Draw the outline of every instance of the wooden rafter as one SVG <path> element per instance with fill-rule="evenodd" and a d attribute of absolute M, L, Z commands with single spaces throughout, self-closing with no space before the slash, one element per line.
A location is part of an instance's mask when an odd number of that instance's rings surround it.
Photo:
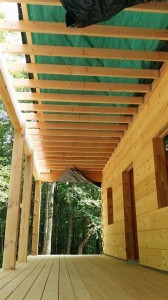
<path fill-rule="evenodd" d="M 133 50 L 110 49 L 94 48 L 88 48 L 61 46 L 38 45 L 28 44 L 30 45 L 15 45 L 12 44 L 8 45 L 4 45 L 2 50 L 6 53 L 21 54 L 29 55 L 50 56 L 69 57 L 94 58 L 110 59 L 131 60 L 156 61 L 164 62 L 168 61 L 168 53 L 166 52 L 153 51 Z"/>
<path fill-rule="evenodd" d="M 104 149 L 106 151 L 108 150 L 109 152 L 112 148 L 116 148 L 119 141 L 119 139 L 117 138 L 112 138 L 112 141 L 108 143 L 102 143 L 96 142 L 90 143 L 90 141 L 80 142 L 73 142 L 69 141 L 59 142 L 38 142 L 34 143 L 34 149 L 38 152 L 44 151 L 45 152 L 51 152 L 55 151 L 59 152 L 61 151 L 66 152 L 67 150 L 67 148 L 69 148 L 68 150 L 72 152 L 76 150 L 74 149 L 78 149 L 75 151 L 79 151 L 85 148 L 90 149 L 90 151 L 96 152 Z"/>
<path fill-rule="evenodd" d="M 159 2 L 150 2 L 152 3 L 139 4 L 135 6 L 127 8 L 126 10 L 131 11 L 149 12 L 160 13 L 168 13 L 168 3 L 166 2 L 161 3 Z M 44 5 L 57 6 L 61 6 L 61 4 L 60 0 L 54 0 L 56 1 L 50 0 L 19 0 L 19 3 L 23 4 L 27 4 Z M 3 2 L 7 2 L 16 3 L 18 2 L 15 0 L 3 0 Z"/>
<path fill-rule="evenodd" d="M 106 91 L 113 92 L 111 91 L 137 92 L 144 93 L 148 92 L 152 89 L 151 88 L 149 84 L 131 84 L 117 83 L 89 82 L 68 81 L 46 80 L 24 79 L 13 79 L 14 86 L 17 87 L 33 88 L 52 89 L 67 90 L 94 91 Z"/>
<path fill-rule="evenodd" d="M 120 142 L 120 138 L 118 137 L 113 137 L 113 136 L 109 138 L 99 137 L 83 137 L 79 136 L 75 135 L 77 136 L 57 136 L 56 140 L 55 140 L 49 136 L 41 136 L 41 137 L 38 141 L 36 138 L 33 142 L 33 138 L 31 135 L 30 139 L 32 144 L 35 145 L 39 144 L 39 142 L 41 143 L 48 142 L 54 145 L 55 142 L 68 142 L 79 143 L 77 142 L 84 143 L 103 143 L 101 144 L 107 143 L 107 144 L 116 142 Z"/>
<path fill-rule="evenodd" d="M 137 28 L 113 26 L 103 26 L 99 25 L 82 28 L 67 28 L 65 23 L 48 22 L 26 21 L 12 21 L 0 20 L 0 28 L 5 31 L 24 32 L 38 33 L 49 34 L 63 34 L 72 35 L 89 36 L 104 37 L 127 38 L 141 39 L 158 40 L 168 40 L 168 30 L 162 29 L 157 29 Z"/>
<path fill-rule="evenodd" d="M 81 130 L 111 130 L 126 131 L 128 128 L 129 127 L 125 124 L 118 124 L 120 125 L 114 124 L 92 124 L 80 123 L 76 124 L 68 123 L 46 123 L 38 123 L 34 124 L 34 122 L 28 122 L 26 126 L 26 128 L 33 129 L 65 129 Z"/>
<path fill-rule="evenodd" d="M 41 153 L 47 155 L 55 153 L 55 154 L 64 156 L 68 154 L 75 155 L 79 154 L 79 156 L 82 152 L 83 150 L 85 153 L 85 155 L 89 155 L 92 153 L 105 153 L 110 154 L 113 149 L 116 148 L 116 144 L 111 144 L 109 148 L 105 148 L 107 147 L 105 143 L 105 145 L 100 144 L 102 145 L 102 148 L 97 147 L 99 148 L 94 148 L 88 145 L 84 147 L 80 146 L 82 147 L 77 146 L 75 147 L 71 147 L 71 145 L 70 145 L 66 147 L 62 146 L 58 147 L 42 147 L 44 148 L 34 147 L 35 151 L 36 149 L 37 156 Z M 98 146 L 94 144 L 95 146 L 96 147 Z M 88 150 L 88 154 L 87 152 Z"/>
<path fill-rule="evenodd" d="M 86 103 L 115 104 L 142 104 L 144 99 L 142 96 L 137 97 L 129 96 L 126 97 L 122 96 L 106 96 L 92 95 L 64 94 L 43 93 L 19 92 L 18 91 L 17 96 L 18 100 L 37 101 L 39 100 L 47 102 L 71 102 Z"/>
<path fill-rule="evenodd" d="M 46 114 L 43 116 L 42 117 L 35 113 L 22 113 L 23 116 L 25 120 L 32 121 L 45 121 L 60 122 L 58 121 L 65 122 L 77 122 L 79 123 L 84 122 L 89 123 L 110 123 L 108 124 L 115 123 L 131 123 L 132 121 L 132 117 L 130 116 L 97 116 L 93 115 L 71 114 L 72 115 L 66 114 Z"/>
<path fill-rule="evenodd" d="M 93 106 L 95 107 L 87 106 L 82 106 L 62 105 L 47 105 L 41 104 L 43 105 L 35 104 L 25 104 L 21 103 L 20 105 L 20 109 L 23 111 L 34 111 L 57 112 L 76 113 L 99 114 L 117 114 L 132 115 L 137 113 L 137 108 L 135 107 L 101 107 Z"/>
<path fill-rule="evenodd" d="M 82 66 L 64 65 L 42 64 L 28 63 L 30 64 L 24 63 L 8 63 L 8 68 L 11 72 L 12 71 L 31 73 L 52 74 L 72 75 L 89 76 L 94 76 L 115 77 L 136 78 L 155 78 L 159 77 L 159 72 L 158 70 L 148 69 L 122 68 L 100 67 Z"/>

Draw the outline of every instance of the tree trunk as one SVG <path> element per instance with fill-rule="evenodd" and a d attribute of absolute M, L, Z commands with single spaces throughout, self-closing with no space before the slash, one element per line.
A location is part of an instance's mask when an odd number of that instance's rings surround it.
<path fill-rule="evenodd" d="M 67 245 L 67 249 L 66 254 L 70 254 L 71 244 L 72 237 L 73 227 L 73 221 L 72 206 L 71 199 L 69 199 L 69 205 L 68 203 L 69 208 L 68 219 L 68 230 Z"/>
<path fill-rule="evenodd" d="M 88 242 L 91 235 L 91 230 L 90 232 L 86 234 L 82 241 L 80 243 L 78 249 L 78 255 L 82 255 L 83 251 L 83 250 L 85 246 Z"/>
<path fill-rule="evenodd" d="M 54 195 L 55 183 L 49 183 L 48 186 L 49 195 L 48 200 L 48 219 L 47 228 L 46 245 L 46 255 L 50 255 L 51 253 L 51 241 L 52 233 L 53 217 L 53 209 Z"/>

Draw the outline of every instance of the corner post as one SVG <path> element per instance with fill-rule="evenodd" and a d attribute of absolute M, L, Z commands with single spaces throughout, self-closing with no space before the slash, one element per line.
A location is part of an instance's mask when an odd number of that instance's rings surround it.
<path fill-rule="evenodd" d="M 20 202 L 21 190 L 22 168 L 23 158 L 25 134 L 24 129 L 15 130 L 14 137 L 13 147 L 12 160 L 10 180 L 8 204 L 6 224 L 5 239 L 4 246 L 3 269 L 5 270 L 10 270 L 15 269 L 16 263 L 17 244 L 18 238 L 18 228 L 20 213 Z"/>
<path fill-rule="evenodd" d="M 27 260 L 28 241 L 29 233 L 29 220 L 30 216 L 31 196 L 32 187 L 33 167 L 33 157 L 32 155 L 30 156 L 25 156 L 25 164 L 24 179 L 23 190 L 22 201 L 21 216 L 20 231 L 19 240 L 18 259 L 19 262 L 26 262 Z"/>
<path fill-rule="evenodd" d="M 39 229 L 40 217 L 40 213 L 41 195 L 41 181 L 37 180 L 35 184 L 35 194 L 34 205 L 33 222 L 33 226 L 32 243 L 32 255 L 38 255 L 38 251 L 39 233 Z"/>

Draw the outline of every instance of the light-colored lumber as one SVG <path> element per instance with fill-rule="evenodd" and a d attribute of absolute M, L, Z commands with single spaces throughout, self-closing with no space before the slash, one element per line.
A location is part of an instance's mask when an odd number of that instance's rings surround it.
<path fill-rule="evenodd" d="M 152 89 L 151 88 L 149 84 L 134 84 L 116 83 L 90 82 L 68 81 L 47 80 L 25 79 L 13 79 L 13 83 L 15 87 L 37 88 L 47 89 L 72 90 L 77 90 L 86 91 L 84 90 L 93 91 L 106 91 L 113 92 L 111 91 L 130 92 L 138 92 L 143 93 L 148 92 Z"/>
<path fill-rule="evenodd" d="M 25 156 L 25 161 L 24 180 L 22 198 L 21 218 L 20 229 L 19 241 L 18 256 L 18 261 L 21 262 L 26 262 L 27 260 L 28 243 L 29 229 L 29 225 L 30 219 L 29 221 L 30 216 L 31 196 L 32 187 L 33 167 L 33 156 Z"/>
<path fill-rule="evenodd" d="M 40 116 L 36 113 L 22 113 L 22 116 L 26 119 L 24 120 L 43 121 L 55 121 L 77 122 L 81 123 L 79 122 L 100 123 L 109 123 L 107 124 L 114 123 L 131 123 L 132 121 L 132 116 L 107 116 L 97 116 L 86 114 L 88 115 L 76 114 L 77 113 L 71 114 L 53 114 L 47 114 Z"/>
<path fill-rule="evenodd" d="M 94 130 L 95 131 L 79 130 L 77 132 L 74 130 L 50 130 L 40 129 L 42 130 L 37 129 L 33 129 L 29 131 L 29 135 L 32 141 L 33 140 L 41 140 L 44 135 L 45 138 L 45 136 L 49 138 L 49 137 L 53 137 L 62 136 L 60 137 L 67 136 L 72 136 L 77 137 L 75 136 L 86 137 L 123 137 L 124 133 L 125 132 L 119 131 L 99 131 L 101 132 Z M 56 142 L 56 139 L 55 140 Z"/>
<path fill-rule="evenodd" d="M 146 69 L 124 68 L 98 67 L 84 66 L 62 65 L 45 64 L 25 63 L 8 63 L 7 65 L 9 70 L 11 71 L 15 71 L 23 73 L 31 73 L 52 74 L 74 75 L 87 76 L 94 76 L 115 77 L 137 78 L 155 78 L 159 77 L 159 71 L 154 69 Z"/>
<path fill-rule="evenodd" d="M 24 44 L 20 45 L 15 45 L 12 44 L 8 45 L 3 45 L 3 52 L 6 53 L 20 54 L 31 55 L 56 56 L 70 57 L 93 58 L 111 59 L 132 60 L 155 61 L 168 61 L 168 53 L 166 52 L 152 51 L 130 50 L 113 49 L 91 48 L 70 47 L 58 46 L 36 45 L 31 44 L 27 45 Z"/>
<path fill-rule="evenodd" d="M 59 298 L 59 256 L 55 257 L 54 256 L 54 261 L 53 263 L 48 277 L 46 283 L 45 288 L 43 292 L 42 298 L 40 299 L 45 300 L 58 300 Z"/>
<path fill-rule="evenodd" d="M 53 264 L 54 259 L 51 255 L 50 257 L 49 255 L 47 263 L 45 265 L 41 270 L 40 274 L 39 275 L 36 279 L 33 284 L 24 298 L 26 300 L 32 300 L 33 298 L 37 300 L 40 300 L 43 294 L 43 291 L 48 277 L 52 266 Z"/>
<path fill-rule="evenodd" d="M 79 28 L 75 30 L 72 28 L 67 28 L 65 23 L 50 22 L 30 21 L 23 20 L 19 21 L 13 21 L 0 20 L 0 27 L 3 31 L 26 32 L 32 33 L 55 34 L 73 35 L 88 36 L 104 37 L 127 38 L 139 39 L 158 40 L 168 40 L 168 35 L 167 30 L 163 29 L 159 29 L 137 28 L 128 27 L 114 26 L 107 26 L 95 25 L 84 28 Z"/>
<path fill-rule="evenodd" d="M 109 156 L 109 154 L 103 153 L 99 152 L 101 153 L 90 152 L 89 149 L 85 151 L 82 152 L 82 149 L 79 149 L 77 153 L 77 150 L 76 153 L 72 152 L 69 152 L 67 148 L 67 151 L 63 152 L 64 153 L 60 152 L 59 153 L 53 152 L 45 154 L 46 153 L 41 153 L 37 152 L 36 157 L 37 161 L 43 159 L 41 160 L 50 159 L 60 159 L 81 158 L 91 158 L 91 157 L 96 159 L 108 158 Z M 88 154 L 87 152 L 88 150 Z"/>
<path fill-rule="evenodd" d="M 138 5 L 126 8 L 125 10 L 132 11 L 145 12 L 162 13 L 168 13 L 168 6 L 167 2 L 159 3 L 161 2 L 149 2 L 151 3 L 139 4 Z M 20 0 L 20 3 L 23 4 L 29 4 L 46 5 L 57 6 L 61 6 L 61 2 L 58 0 L 53 1 L 51 0 L 44 0 L 46 1 L 40 0 Z M 5 0 L 2 2 L 7 2 L 16 3 L 16 0 Z"/>
<path fill-rule="evenodd" d="M 59 299 L 62 300 L 67 299 L 71 300 L 75 300 L 76 299 L 70 278 L 66 263 L 65 259 L 62 255 L 60 258 L 60 270 L 59 291 Z"/>
<path fill-rule="evenodd" d="M 88 103 L 115 104 L 142 104 L 143 102 L 143 97 L 134 97 L 130 96 L 126 97 L 122 96 L 106 96 L 92 95 L 64 94 L 44 93 L 43 93 L 21 92 L 17 92 L 17 99 L 20 100 L 36 101 L 39 100 L 51 102 L 68 102 Z"/>
<path fill-rule="evenodd" d="M 91 114 L 89 113 L 96 114 L 120 114 L 129 115 L 136 114 L 137 112 L 137 108 L 135 107 L 102 107 L 92 106 L 94 107 L 86 106 L 82 106 L 62 105 L 49 105 L 41 104 L 43 105 L 37 104 L 25 104 L 21 103 L 20 105 L 20 109 L 23 111 L 36 111 L 41 112 L 39 111 L 52 112 L 61 112 L 65 113 L 69 112 L 74 113 L 84 113 Z"/>
<path fill-rule="evenodd" d="M 125 124 L 117 124 L 119 125 L 113 124 L 87 124 L 79 123 L 75 124 L 69 123 L 56 123 L 52 122 L 48 123 L 47 122 L 43 123 L 33 122 L 27 122 L 26 124 L 26 128 L 31 129 L 50 129 L 54 130 L 61 129 L 65 129 L 80 130 L 108 130 L 113 131 L 111 130 L 118 131 L 126 131 L 128 128 L 129 127 Z M 29 132 L 31 132 L 30 130 Z"/>
<path fill-rule="evenodd" d="M 35 148 L 39 147 L 42 151 L 43 149 L 43 147 L 48 147 L 49 151 L 53 152 L 54 150 L 54 146 L 57 151 L 59 151 L 60 146 L 61 147 L 60 151 L 66 151 L 68 150 L 67 147 L 69 148 L 73 147 L 78 149 L 80 148 L 85 149 L 83 148 L 88 148 L 86 151 L 90 149 L 92 150 L 90 151 L 96 150 L 98 150 L 94 148 L 101 148 L 106 147 L 104 148 L 109 148 L 109 150 L 114 149 L 112 148 L 117 148 L 117 143 L 114 143 L 113 141 L 110 143 L 98 143 L 100 142 L 95 143 L 91 143 L 91 141 L 86 141 L 82 143 L 78 142 L 61 142 L 57 141 L 57 142 L 38 142 L 33 144 Z M 49 149 L 49 148 L 53 148 L 53 149 Z"/>
<path fill-rule="evenodd" d="M 24 128 L 21 130 L 16 130 L 14 134 L 14 139 L 12 156 L 12 160 L 10 180 L 10 184 L 8 201 L 8 205 L 6 223 L 5 238 L 4 245 L 3 268 L 4 270 L 8 270 L 15 269 L 16 261 L 17 242 L 18 236 L 18 230 L 20 207 L 21 186 L 22 170 L 23 155 L 24 147 Z"/>
<path fill-rule="evenodd" d="M 39 155 L 41 153 L 47 153 L 49 154 L 51 152 L 53 156 L 53 153 L 60 155 L 66 155 L 66 153 L 72 153 L 72 156 L 74 153 L 74 155 L 80 152 L 80 154 L 83 148 L 86 154 L 86 152 L 89 152 L 90 154 L 93 153 L 111 153 L 113 151 L 113 147 L 109 148 L 106 148 L 106 146 L 103 147 L 103 146 L 99 148 L 97 148 L 96 144 L 94 149 L 93 150 L 91 146 L 87 148 L 83 147 L 65 147 L 47 147 L 39 148 L 35 147 L 35 156 L 36 154 Z"/>
<path fill-rule="evenodd" d="M 33 221 L 33 225 L 32 242 L 32 255 L 36 255 L 38 254 L 38 250 L 39 232 L 39 228 L 40 216 L 40 212 L 41 194 L 41 180 L 40 182 L 39 180 L 35 182 L 35 193 L 34 204 Z"/>
<path fill-rule="evenodd" d="M 112 137 L 108 138 L 102 137 L 91 137 L 71 136 L 57 136 L 56 140 L 49 138 L 51 137 L 45 136 L 41 136 L 41 138 L 33 141 L 33 137 L 30 137 L 30 134 L 29 136 L 31 141 L 32 145 L 38 145 L 42 143 L 48 142 L 54 145 L 55 142 L 71 142 L 92 143 L 108 143 L 119 142 L 120 140 L 120 138 L 118 137 Z"/>

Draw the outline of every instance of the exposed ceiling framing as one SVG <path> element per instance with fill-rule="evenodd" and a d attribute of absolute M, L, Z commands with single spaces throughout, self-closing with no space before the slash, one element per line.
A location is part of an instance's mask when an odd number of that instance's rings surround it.
<path fill-rule="evenodd" d="M 108 25 L 98 25 L 80 29 L 67 28 L 63 22 L 50 22 L 43 20 L 39 21 L 29 20 L 29 16 L 27 4 L 53 6 L 60 6 L 59 0 L 52 1 L 46 0 L 19 0 L 22 6 L 23 20 L 17 21 L 8 21 L 0 20 L 0 27 L 2 31 L 23 32 L 27 38 L 27 44 L 13 44 L 3 45 L 3 53 L 30 55 L 30 63 L 16 63 L 8 61 L 7 65 L 9 72 L 15 72 L 27 74 L 33 74 L 30 79 L 26 78 L 12 79 L 12 85 L 16 89 L 15 96 L 17 100 L 17 108 L 21 117 L 26 123 L 26 130 L 29 142 L 34 152 L 34 159 L 43 180 L 54 180 L 69 167 L 75 166 L 91 179 L 97 181 L 101 181 L 101 173 L 103 168 L 140 110 L 151 93 L 161 76 L 161 71 L 157 68 L 146 67 L 142 68 L 131 67 L 127 68 L 122 66 L 116 67 L 99 65 L 95 66 L 87 65 L 87 59 L 125 62 L 129 61 L 133 62 L 140 61 L 149 63 L 156 62 L 160 65 L 168 63 L 168 52 L 155 49 L 143 50 L 143 41 L 168 41 L 168 29 L 164 28 L 145 28 Z M 107 48 L 101 47 L 84 47 L 80 44 L 68 46 L 51 44 L 34 44 L 32 33 L 46 36 L 51 34 L 58 37 L 63 35 L 67 36 L 96 38 L 109 39 L 137 40 L 141 41 L 139 49 L 127 49 L 111 47 Z M 164 14 L 168 13 L 168 2 L 163 3 L 152 3 L 137 5 L 126 10 L 143 14 L 147 13 Z M 37 56 L 53 58 L 72 58 L 85 60 L 85 64 L 70 64 L 38 62 Z M 8 110 L 12 122 L 16 129 L 18 125 L 13 113 Z M 0 89 L 5 90 L 2 84 L 1 79 Z M 58 76 L 66 76 L 64 80 Z M 17 2 L 12 0 L 2 2 Z M 101 81 L 100 77 L 107 79 Z M 75 75 L 77 80 L 72 79 Z M 132 79 L 137 81 L 131 83 Z"/>

